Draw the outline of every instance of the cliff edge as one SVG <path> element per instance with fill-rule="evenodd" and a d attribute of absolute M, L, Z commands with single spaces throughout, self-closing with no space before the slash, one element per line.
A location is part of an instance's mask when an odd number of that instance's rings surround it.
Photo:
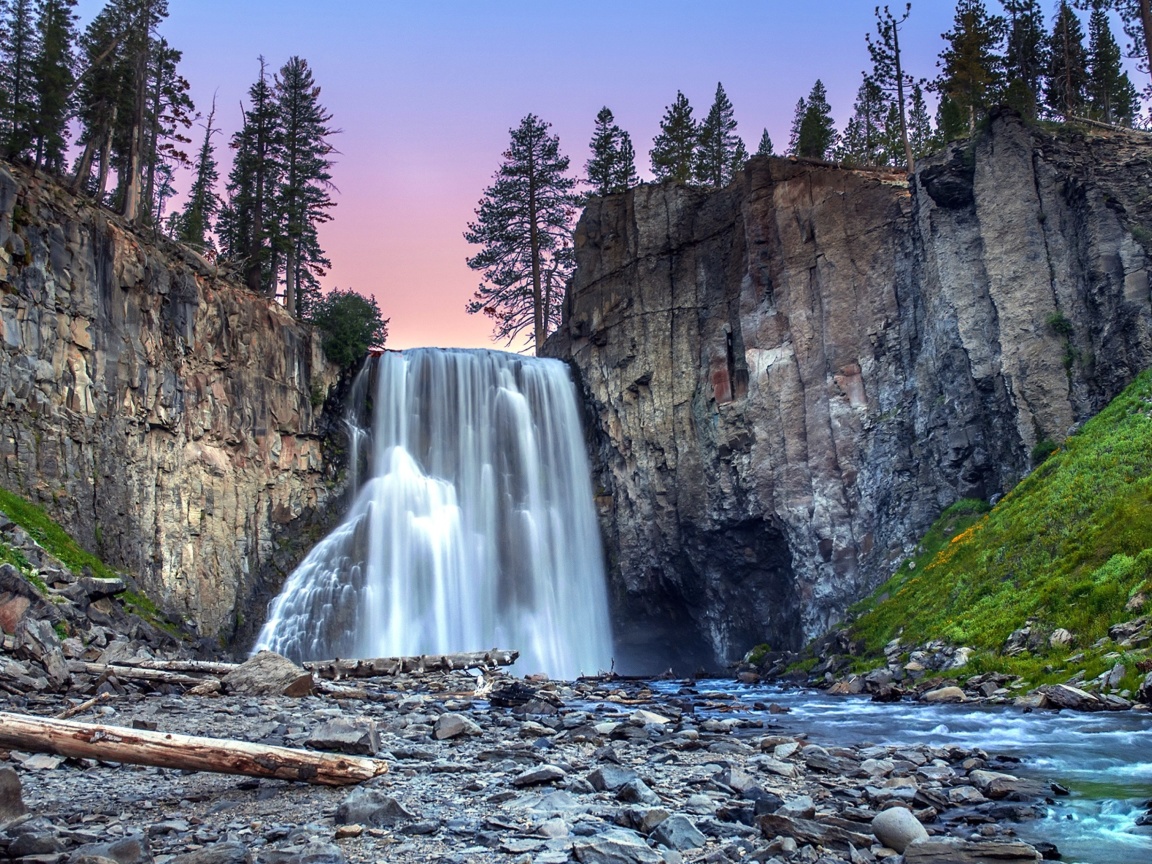
<path fill-rule="evenodd" d="M 839 619 L 846 607 L 884 579 L 945 507 L 959 498 L 990 498 L 1012 487 L 1031 467 L 1033 456 L 1100 409 L 1152 361 L 1152 307 L 1149 288 L 1152 208 L 1152 139 L 1143 134 L 1035 130 L 1011 112 L 999 112 L 980 136 L 923 162 L 914 177 L 755 157 L 729 188 L 713 191 L 673 184 L 649 185 L 590 203 L 576 230 L 577 270 L 561 328 L 547 343 L 547 353 L 572 360 L 585 393 L 601 517 L 607 544 L 624 669 L 709 666 L 731 661 L 757 643 L 791 649 Z"/>
<path fill-rule="evenodd" d="M 40 503 L 85 546 L 110 564 L 135 576 L 143 592 L 214 639 L 242 638 L 263 620 L 263 605 L 307 543 L 319 533 L 323 507 L 333 496 L 335 483 L 323 464 L 321 401 L 337 377 L 308 326 L 295 322 L 280 305 L 219 278 L 211 265 L 177 244 L 148 240 L 113 215 L 68 194 L 53 181 L 20 169 L 0 167 L 0 485 Z"/>

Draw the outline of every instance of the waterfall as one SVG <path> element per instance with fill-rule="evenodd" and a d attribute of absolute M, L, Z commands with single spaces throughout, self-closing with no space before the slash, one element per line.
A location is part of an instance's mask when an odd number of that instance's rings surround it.
<path fill-rule="evenodd" d="M 522 652 L 516 671 L 569 678 L 610 668 L 611 641 L 602 553 L 574 387 L 563 363 L 491 351 L 420 349 L 387 353 L 373 361 L 376 380 L 369 433 L 351 420 L 351 441 L 371 448 L 367 473 L 343 522 L 308 554 L 274 600 L 256 644 L 298 660 L 405 655 L 511 648 Z M 367 368 L 356 383 L 367 392 Z"/>

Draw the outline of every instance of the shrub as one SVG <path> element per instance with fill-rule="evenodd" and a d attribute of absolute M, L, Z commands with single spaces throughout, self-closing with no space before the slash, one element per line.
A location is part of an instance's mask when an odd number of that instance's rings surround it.
<path fill-rule="evenodd" d="M 321 331 L 323 348 L 328 359 L 345 369 L 353 367 L 363 358 L 370 348 L 381 348 L 386 340 L 388 319 L 382 318 L 375 298 L 364 296 L 352 290 L 343 291 L 338 289 L 325 296 L 314 306 L 309 321 Z"/>

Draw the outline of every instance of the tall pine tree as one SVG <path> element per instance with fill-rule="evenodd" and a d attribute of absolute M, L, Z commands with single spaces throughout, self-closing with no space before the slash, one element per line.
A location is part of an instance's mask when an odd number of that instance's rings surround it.
<path fill-rule="evenodd" d="M 494 335 L 511 342 L 525 332 L 532 334 L 533 348 L 538 354 L 546 337 L 559 322 L 564 290 L 572 269 L 570 237 L 576 199 L 573 190 L 577 181 L 568 175 L 569 159 L 560 153 L 558 136 L 548 134 L 549 124 L 529 113 L 511 133 L 511 141 L 493 181 L 478 204 L 475 221 L 468 223 L 465 240 L 482 248 L 466 261 L 470 268 L 482 273 L 483 281 L 466 307 L 470 314 L 482 313 L 494 319 Z"/>
<path fill-rule="evenodd" d="M 625 191 L 639 182 L 635 166 L 635 153 L 629 134 L 614 123 L 613 113 L 605 106 L 597 113 L 595 129 L 590 145 L 592 157 L 586 164 L 587 183 L 591 188 L 593 195 L 602 196 Z"/>
<path fill-rule="evenodd" d="M 693 173 L 697 182 L 717 188 L 727 185 L 737 171 L 741 170 L 748 157 L 744 144 L 736 133 L 737 122 L 734 117 L 733 107 L 722 86 L 718 83 L 714 100 L 707 116 L 699 128 Z"/>
<path fill-rule="evenodd" d="M 920 158 L 928 154 L 934 145 L 934 132 L 922 88 L 919 83 L 914 83 L 910 98 L 910 108 L 908 118 L 908 133 L 914 156 Z"/>
<path fill-rule="evenodd" d="M 697 123 L 692 119 L 692 108 L 683 93 L 678 91 L 676 99 L 672 105 L 667 107 L 660 125 L 661 131 L 654 139 L 650 156 L 652 173 L 658 181 L 671 180 L 686 182 L 691 180 L 698 137 Z"/>
<path fill-rule="evenodd" d="M 892 132 L 898 132 L 909 174 L 914 170 L 914 154 L 909 138 L 907 120 L 907 94 L 913 80 L 904 72 L 899 40 L 900 26 L 907 21 L 910 15 L 911 5 L 910 1 L 899 19 L 892 15 L 888 6 L 875 8 L 878 38 L 874 41 L 871 37 L 867 37 L 867 44 L 873 67 L 871 78 L 873 84 L 881 93 L 886 94 L 894 101 L 897 122 Z"/>
<path fill-rule="evenodd" d="M 145 207 L 140 220 L 158 226 L 162 215 L 164 198 L 174 195 L 174 190 L 162 190 L 165 183 L 170 186 L 174 177 L 174 167 L 190 168 L 191 162 L 186 147 L 192 143 L 185 133 L 191 126 L 194 106 L 189 96 L 190 83 L 176 70 L 182 55 L 162 38 L 155 41 L 150 51 L 150 64 L 147 82 L 147 108 L 145 116 L 144 147 L 142 162 L 143 178 L 142 198 Z"/>
<path fill-rule="evenodd" d="M 276 80 L 277 107 L 282 135 L 280 151 L 280 183 L 277 194 L 284 259 L 285 287 L 285 306 L 295 317 L 306 319 L 319 294 L 319 280 L 330 264 L 319 244 L 317 228 L 332 218 L 328 211 L 334 206 L 331 196 L 331 156 L 335 151 L 328 138 L 339 131 L 330 126 L 332 115 L 319 103 L 321 88 L 315 84 L 311 69 L 303 58 L 294 56 L 282 67 Z"/>
<path fill-rule="evenodd" d="M 127 141 L 122 150 L 119 197 L 121 214 L 130 221 L 143 221 L 151 216 L 151 203 L 144 194 L 149 155 L 149 82 L 154 63 L 153 50 L 159 45 L 153 37 L 154 30 L 168 15 L 167 0 L 112 0 L 113 5 L 118 8 L 125 28 L 123 40 L 125 54 L 132 71 L 131 85 L 132 107 L 125 129 Z"/>
<path fill-rule="evenodd" d="M 941 73 L 933 84 L 934 89 L 950 101 L 953 110 L 965 117 L 969 136 L 975 131 L 976 122 L 986 112 L 1002 83 L 1001 71 L 1002 58 L 995 53 L 1005 26 L 1003 18 L 989 14 L 982 0 L 959 0 L 955 12 L 953 29 L 941 35 L 947 44 L 940 57 Z"/>
<path fill-rule="evenodd" d="M 3 115 L 0 119 L 0 135 L 3 141 L 3 151 L 8 159 L 26 158 L 33 143 L 33 126 L 35 111 L 35 87 L 34 64 L 40 49 L 40 35 L 37 29 L 33 0 L 10 0 L 1 8 L 5 14 L 0 26 L 0 91 L 4 93 Z"/>
<path fill-rule="evenodd" d="M 804 158 L 823 159 L 828 158 L 836 142 L 837 137 L 825 88 L 822 81 L 818 79 L 806 99 L 800 101 L 804 109 L 797 128 L 796 154 Z"/>
<path fill-rule="evenodd" d="M 44 166 L 56 173 L 62 172 L 68 135 L 67 129 L 74 78 L 73 48 L 75 40 L 75 16 L 73 10 L 77 0 L 40 0 L 38 22 L 40 45 L 32 66 L 36 99 L 35 114 L 31 125 L 36 164 Z"/>
<path fill-rule="evenodd" d="M 755 155 L 762 156 L 774 156 L 773 143 L 766 127 L 763 132 Z"/>
<path fill-rule="evenodd" d="M 127 97 L 130 92 L 131 70 L 120 49 L 123 39 L 123 22 L 116 6 L 107 6 L 93 19 L 79 39 L 80 66 L 82 70 L 77 98 L 81 131 L 79 139 L 83 148 L 77 160 L 72 183 L 73 192 L 88 191 L 101 201 L 105 195 L 111 164 L 113 139 L 120 115 L 129 113 L 131 101 Z M 99 170 L 94 182 L 90 176 L 94 164 Z"/>
<path fill-rule="evenodd" d="M 1088 80 L 1088 57 L 1083 42 L 1083 32 L 1078 16 L 1066 0 L 1061 0 L 1050 40 L 1050 61 L 1047 86 L 1045 94 L 1047 108 L 1052 115 L 1065 118 L 1084 114 L 1085 92 Z"/>
<path fill-rule="evenodd" d="M 1138 100 L 1136 91 L 1122 66 L 1122 52 L 1112 33 L 1106 12 L 1098 4 L 1092 11 L 1089 21 L 1089 44 L 1088 55 L 1089 73 L 1086 90 L 1089 113 L 1092 118 L 1109 123 L 1131 126 L 1137 112 Z"/>
<path fill-rule="evenodd" d="M 1043 13 L 1037 0 L 1002 0 L 1007 17 L 1007 35 L 1004 59 L 1004 76 L 1007 83 L 1004 95 L 1005 102 L 1030 118 L 1037 117 L 1042 96 L 1045 71 L 1049 64 Z"/>
<path fill-rule="evenodd" d="M 887 160 L 886 131 L 889 109 L 897 106 L 890 102 L 876 80 L 869 76 L 865 76 L 857 93 L 853 115 L 846 125 L 836 154 L 839 161 L 862 165 L 878 165 Z M 897 138 L 903 148 L 903 135 L 897 118 Z"/>
<path fill-rule="evenodd" d="M 215 98 L 205 124 L 205 134 L 196 160 L 195 175 L 185 206 L 176 223 L 178 239 L 198 250 L 208 250 L 212 248 L 210 233 L 212 229 L 212 220 L 218 210 L 219 202 L 215 189 L 219 176 L 212 139 L 220 130 L 214 126 L 216 107 Z"/>

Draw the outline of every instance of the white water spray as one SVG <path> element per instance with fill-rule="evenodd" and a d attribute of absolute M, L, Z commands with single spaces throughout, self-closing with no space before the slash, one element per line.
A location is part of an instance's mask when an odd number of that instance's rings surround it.
<path fill-rule="evenodd" d="M 569 678 L 610 668 L 611 642 L 602 554 L 573 383 L 563 363 L 489 351 L 421 349 L 384 355 L 377 360 L 371 434 L 350 437 L 372 447 L 369 474 L 341 525 L 315 547 L 291 575 L 271 607 L 255 649 L 268 648 L 298 660 L 445 653 L 512 647 L 522 653 L 516 670 Z"/>

